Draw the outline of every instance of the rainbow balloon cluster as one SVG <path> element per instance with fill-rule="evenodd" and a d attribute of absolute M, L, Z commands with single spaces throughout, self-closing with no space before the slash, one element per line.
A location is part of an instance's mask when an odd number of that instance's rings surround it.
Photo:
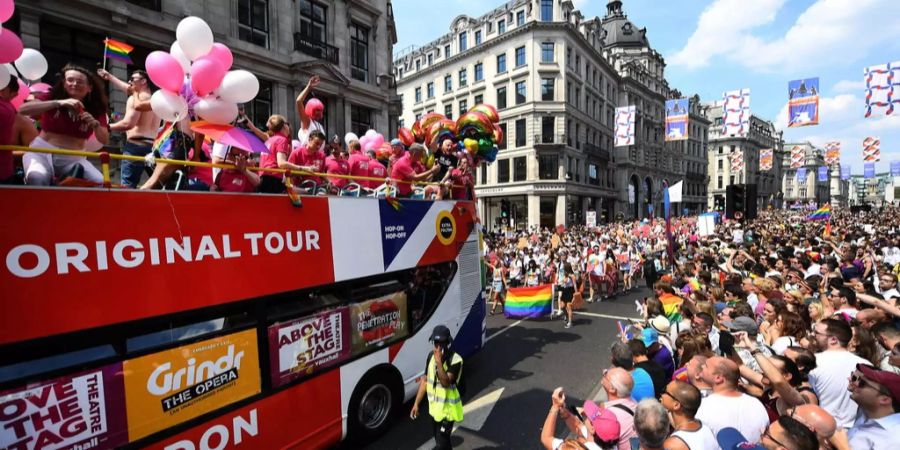
<path fill-rule="evenodd" d="M 478 104 L 463 114 L 455 121 L 437 113 L 429 113 L 423 116 L 412 125 L 411 129 L 401 128 L 398 132 L 399 139 L 407 146 L 411 145 L 416 142 L 423 143 L 431 147 L 449 138 L 456 142 L 460 150 L 470 155 L 476 164 L 483 162 L 492 163 L 496 158 L 499 150 L 497 146 L 503 142 L 504 136 L 499 124 L 500 117 L 494 105 Z"/>

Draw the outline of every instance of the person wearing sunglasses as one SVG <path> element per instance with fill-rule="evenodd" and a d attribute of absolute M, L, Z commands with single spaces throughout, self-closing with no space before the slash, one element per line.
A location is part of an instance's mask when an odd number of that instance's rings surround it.
<path fill-rule="evenodd" d="M 716 438 L 711 429 L 695 417 L 696 413 L 700 406 L 702 398 L 699 389 L 683 381 L 672 381 L 666 387 L 660 399 L 662 404 L 668 412 L 674 431 L 664 442 L 664 448 L 668 450 L 718 450 Z"/>
<path fill-rule="evenodd" d="M 885 371 L 876 369 L 863 364 L 858 364 L 855 371 L 850 374 L 848 388 L 851 399 L 859 405 L 859 411 L 848 434 L 850 445 L 852 449 L 886 449 L 898 447 L 896 436 L 892 436 L 900 427 L 900 375 Z"/>
<path fill-rule="evenodd" d="M 725 428 L 716 435 L 719 446 L 723 450 L 818 450 L 819 446 L 816 436 L 806 425 L 796 419 L 789 416 L 781 416 L 767 427 L 759 440 L 747 440 L 736 428 Z"/>
<path fill-rule="evenodd" d="M 124 155 L 144 157 L 152 151 L 152 147 L 160 124 L 160 120 L 149 107 L 152 92 L 148 75 L 144 70 L 137 70 L 133 71 L 127 82 L 120 80 L 104 69 L 98 69 L 97 72 L 100 77 L 128 95 L 125 113 L 122 119 L 109 125 L 110 131 L 124 132 L 127 139 L 122 149 Z M 131 161 L 123 160 L 120 164 L 121 185 L 130 188 L 137 188 L 140 184 L 142 174 L 146 171 L 149 177 L 152 173 L 145 165 L 144 161 Z"/>

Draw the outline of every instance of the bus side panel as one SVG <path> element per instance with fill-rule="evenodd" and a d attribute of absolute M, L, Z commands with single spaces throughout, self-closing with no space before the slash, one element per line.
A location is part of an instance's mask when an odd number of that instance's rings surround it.
<path fill-rule="evenodd" d="M 340 370 L 331 370 L 287 389 L 238 409 L 156 443 L 148 445 L 146 449 L 167 450 L 238 449 L 313 449 L 326 448 L 342 438 L 340 404 Z"/>

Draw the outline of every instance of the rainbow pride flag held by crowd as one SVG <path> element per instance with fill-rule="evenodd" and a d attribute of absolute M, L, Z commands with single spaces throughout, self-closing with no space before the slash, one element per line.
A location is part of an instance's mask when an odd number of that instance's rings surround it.
<path fill-rule="evenodd" d="M 806 220 L 829 220 L 831 216 L 831 211 L 830 204 L 826 204 L 811 214 L 806 217 Z"/>
<path fill-rule="evenodd" d="M 119 60 L 124 62 L 127 64 L 133 64 L 129 54 L 133 51 L 134 47 L 122 42 L 107 38 L 104 40 L 105 48 L 105 57 Z"/>
<path fill-rule="evenodd" d="M 511 288 L 508 290 L 505 302 L 504 313 L 505 317 L 510 318 L 536 318 L 550 314 L 552 301 L 552 286 L 548 284 L 531 287 Z"/>

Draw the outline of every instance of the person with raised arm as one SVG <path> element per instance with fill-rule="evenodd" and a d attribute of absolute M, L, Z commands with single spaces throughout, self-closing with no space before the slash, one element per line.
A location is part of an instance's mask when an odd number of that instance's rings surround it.
<path fill-rule="evenodd" d="M 142 70 L 135 70 L 131 75 L 127 83 L 119 79 L 104 69 L 97 69 L 98 75 L 118 89 L 127 93 L 126 112 L 122 119 L 109 125 L 111 131 L 124 132 L 127 140 L 121 151 L 124 155 L 144 157 L 151 152 L 160 122 L 159 118 L 149 109 L 151 94 L 150 83 L 147 73 Z M 130 188 L 136 188 L 140 185 L 141 174 L 146 171 L 144 161 L 121 160 L 120 167 L 121 185 Z"/>
<path fill-rule="evenodd" d="M 316 98 L 306 101 L 311 93 L 320 83 L 320 78 L 317 76 L 312 76 L 309 80 L 306 86 L 296 99 L 295 104 L 300 120 L 300 126 L 298 130 L 298 139 L 303 147 L 306 145 L 309 135 L 311 131 L 318 131 L 324 134 L 325 130 L 321 123 L 324 113 L 324 104 Z"/>

